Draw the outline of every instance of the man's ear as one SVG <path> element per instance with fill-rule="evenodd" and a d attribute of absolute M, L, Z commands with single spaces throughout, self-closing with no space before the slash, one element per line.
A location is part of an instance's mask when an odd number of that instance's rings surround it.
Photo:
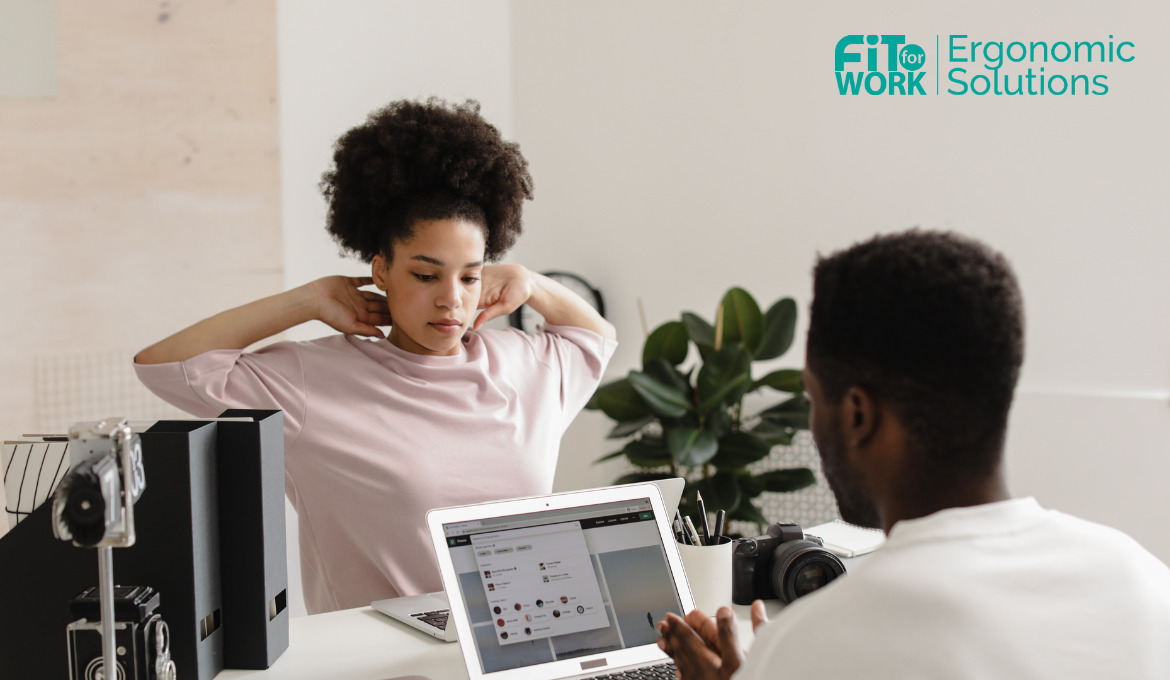
<path fill-rule="evenodd" d="M 843 400 L 842 409 L 842 424 L 845 436 L 853 447 L 861 447 L 870 441 L 875 434 L 879 425 L 881 417 L 880 407 L 869 392 L 858 386 L 851 386 L 847 390 Z"/>
<path fill-rule="evenodd" d="M 372 277 L 377 288 L 386 292 L 388 284 L 387 280 L 388 262 L 381 254 L 376 254 L 371 263 Z"/>

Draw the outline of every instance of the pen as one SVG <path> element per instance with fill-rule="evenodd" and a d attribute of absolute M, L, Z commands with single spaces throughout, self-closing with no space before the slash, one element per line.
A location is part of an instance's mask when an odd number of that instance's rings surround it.
<path fill-rule="evenodd" d="M 726 513 L 724 509 L 719 509 L 716 514 L 714 529 L 714 535 L 717 541 L 723 534 Z"/>
<path fill-rule="evenodd" d="M 700 492 L 696 492 L 697 504 L 700 515 L 700 525 L 702 532 L 703 544 L 705 545 L 710 542 L 710 528 L 708 524 L 707 516 L 704 503 Z"/>
<path fill-rule="evenodd" d="M 680 519 L 677 516 L 673 521 L 673 528 L 677 542 L 685 544 L 688 544 L 689 542 L 683 529 Z"/>
<path fill-rule="evenodd" d="M 697 531 L 690 517 L 686 516 L 684 519 L 684 524 L 688 532 L 690 538 L 694 545 L 698 546 L 702 546 L 703 544 Z"/>

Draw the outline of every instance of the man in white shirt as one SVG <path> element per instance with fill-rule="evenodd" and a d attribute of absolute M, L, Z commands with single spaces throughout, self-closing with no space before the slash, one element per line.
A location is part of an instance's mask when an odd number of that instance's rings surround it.
<path fill-rule="evenodd" d="M 804 380 L 812 407 L 810 427 L 844 520 L 885 530 L 888 541 L 857 570 L 788 606 L 774 622 L 767 622 L 760 601 L 752 606 L 756 640 L 746 656 L 738 645 L 733 613 L 724 606 L 712 620 L 699 611 L 659 622 L 660 646 L 675 659 L 682 679 L 735 678 L 1013 678 L 1170 678 L 1170 569 L 1121 532 L 1040 507 L 1033 498 L 1012 499 L 1004 475 L 1002 452 L 1010 406 L 1023 356 L 1023 319 L 1021 291 L 1006 259 L 981 244 L 952 234 L 913 231 L 877 237 L 817 262 Z"/>

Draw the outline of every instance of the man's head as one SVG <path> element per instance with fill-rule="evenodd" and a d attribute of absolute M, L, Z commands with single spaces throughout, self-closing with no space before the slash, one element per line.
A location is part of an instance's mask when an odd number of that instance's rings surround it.
<path fill-rule="evenodd" d="M 854 520 L 872 524 L 876 517 L 871 481 L 862 480 L 859 468 L 846 460 L 853 445 L 848 432 L 866 412 L 857 406 L 879 406 L 894 415 L 903 433 L 899 484 L 902 491 L 941 498 L 999 475 L 1009 409 L 1023 357 L 1023 310 L 1018 284 L 1006 259 L 979 243 L 956 234 L 914 231 L 879 236 L 819 260 L 814 271 L 814 291 L 806 356 L 814 418 L 813 429 L 828 477 L 843 512 L 854 515 Z"/>

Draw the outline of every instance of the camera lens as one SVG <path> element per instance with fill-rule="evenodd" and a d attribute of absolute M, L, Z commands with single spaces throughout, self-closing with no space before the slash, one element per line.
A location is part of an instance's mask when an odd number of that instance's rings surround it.
<path fill-rule="evenodd" d="M 92 546 L 102 542 L 106 532 L 105 516 L 106 508 L 106 501 L 96 478 L 90 474 L 79 474 L 68 489 L 67 498 L 62 515 L 62 519 L 72 534 L 74 542 L 82 546 Z"/>
<path fill-rule="evenodd" d="M 801 567 L 793 577 L 794 594 L 798 597 L 802 596 L 827 584 L 831 579 L 821 564 L 811 563 Z"/>
<path fill-rule="evenodd" d="M 781 601 L 788 603 L 826 585 L 837 577 L 845 573 L 845 567 L 836 556 L 811 541 L 798 540 L 783 543 L 776 548 L 773 558 L 771 579 L 774 592 Z"/>

